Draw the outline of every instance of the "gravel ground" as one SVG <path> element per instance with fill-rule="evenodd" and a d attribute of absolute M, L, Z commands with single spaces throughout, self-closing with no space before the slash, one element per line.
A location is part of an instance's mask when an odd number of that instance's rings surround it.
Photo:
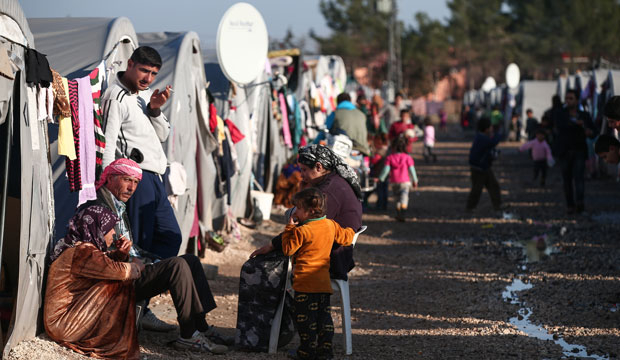
<path fill-rule="evenodd" d="M 426 165 L 421 159 L 421 145 L 417 143 L 415 160 L 420 180 L 419 192 L 412 193 L 407 221 L 401 224 L 393 220 L 394 211 L 366 211 L 363 218 L 368 230 L 358 240 L 355 257 L 358 266 L 352 271 L 350 280 L 353 329 L 353 359 L 396 359 L 400 358 L 441 359 L 461 358 L 482 359 L 556 359 L 578 355 L 565 350 L 553 340 L 547 341 L 528 336 L 508 321 L 518 316 L 519 307 L 531 308 L 530 322 L 543 328 L 555 339 L 586 347 L 588 354 L 614 359 L 620 357 L 620 311 L 615 311 L 620 300 L 620 248 L 617 235 L 620 228 L 620 195 L 618 182 L 608 179 L 586 181 L 586 215 L 566 216 L 558 167 L 551 169 L 546 189 L 531 181 L 532 168 L 526 154 L 518 154 L 516 143 L 502 143 L 502 154 L 494 167 L 502 189 L 503 200 L 509 207 L 507 216 L 493 211 L 487 194 L 483 193 L 478 209 L 472 214 L 465 214 L 463 209 L 470 185 L 467 157 L 471 134 L 451 136 L 440 133 L 437 148 L 439 162 Z M 243 239 L 230 245 L 223 253 L 208 252 L 204 261 L 219 266 L 219 275 L 211 284 L 219 307 L 206 317 L 224 333 L 233 335 L 236 319 L 239 268 L 252 250 L 264 244 L 284 227 L 282 215 L 274 214 L 271 221 L 265 221 L 258 230 L 244 230 Z M 84 358 L 51 342 L 44 334 L 37 338 L 20 344 L 11 352 L 10 359 L 81 359 Z M 161 334 L 144 331 L 139 334 L 143 359 L 201 358 L 196 354 L 177 352 L 167 345 L 178 333 Z M 175 315 L 169 295 L 152 299 L 152 309 L 162 319 L 174 323 Z M 343 358 L 339 296 L 334 296 L 335 357 Z M 501 294 L 516 277 L 534 287 L 516 293 L 521 306 L 503 298 Z M 285 359 L 282 349 L 276 356 L 231 351 L 218 359 Z M 546 234 L 546 253 L 538 251 L 532 237 Z M 295 339 L 287 348 L 295 347 Z"/>

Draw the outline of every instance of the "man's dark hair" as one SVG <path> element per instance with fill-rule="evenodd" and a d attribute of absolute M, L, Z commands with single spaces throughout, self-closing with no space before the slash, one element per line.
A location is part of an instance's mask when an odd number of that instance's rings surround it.
<path fill-rule="evenodd" d="M 620 96 L 614 96 L 609 99 L 605 105 L 604 110 L 604 115 L 608 118 L 616 120 L 620 120 Z"/>
<path fill-rule="evenodd" d="M 556 94 L 557 95 L 553 95 L 552 100 L 552 106 L 553 108 L 557 108 L 562 106 L 562 100 L 560 96 Z"/>
<path fill-rule="evenodd" d="M 154 67 L 161 68 L 162 64 L 162 60 L 160 55 L 154 48 L 147 46 L 141 46 L 135 49 L 130 58 L 134 63 L 136 63 Z"/>
<path fill-rule="evenodd" d="M 402 116 L 404 114 L 410 114 L 410 113 L 408 109 L 404 109 L 400 110 L 400 116 Z"/>
<path fill-rule="evenodd" d="M 567 91 L 566 89 L 566 94 L 572 93 L 575 97 L 575 99 L 579 101 L 580 98 L 578 90 L 574 89 L 568 89 Z"/>
<path fill-rule="evenodd" d="M 526 111 L 526 115 L 528 113 L 533 113 L 533 110 L 530 108 L 529 107 Z"/>
<path fill-rule="evenodd" d="M 405 98 L 404 97 L 403 93 L 399 92 L 398 91 L 395 95 L 395 99 L 397 97 Z"/>
<path fill-rule="evenodd" d="M 608 151 L 610 150 L 610 146 L 614 146 L 619 149 L 620 149 L 620 141 L 611 135 L 604 134 L 599 136 L 595 144 L 594 149 L 596 154 L 609 152 Z"/>
<path fill-rule="evenodd" d="M 351 98 L 349 94 L 345 92 L 341 93 L 337 96 L 337 104 L 339 104 L 345 101 L 351 101 Z"/>
<path fill-rule="evenodd" d="M 324 193 L 314 187 L 310 187 L 300 191 L 293 195 L 292 202 L 295 206 L 307 211 L 311 214 L 316 218 L 324 216 L 326 213 L 326 199 Z"/>
<path fill-rule="evenodd" d="M 482 117 L 478 122 L 477 126 L 477 130 L 480 132 L 484 132 L 485 131 L 490 127 L 491 127 L 491 122 L 489 118 L 487 117 Z"/>

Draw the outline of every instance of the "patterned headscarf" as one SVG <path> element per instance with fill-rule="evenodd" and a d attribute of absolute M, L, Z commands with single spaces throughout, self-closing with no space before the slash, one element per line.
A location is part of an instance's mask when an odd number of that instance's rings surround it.
<path fill-rule="evenodd" d="M 136 178 L 141 181 L 142 177 L 142 171 L 140 167 L 137 163 L 130 159 L 123 158 L 119 158 L 113 162 L 108 165 L 104 170 L 99 180 L 96 185 L 97 190 L 106 183 L 109 176 L 116 175 L 128 175 Z"/>
<path fill-rule="evenodd" d="M 318 161 L 326 170 L 335 171 L 339 175 L 346 180 L 353 190 L 357 198 L 361 200 L 362 198 L 361 188 L 358 176 L 354 170 L 348 165 L 344 163 L 342 159 L 329 148 L 325 146 L 316 144 L 313 144 L 299 149 L 298 162 L 313 168 Z"/>
<path fill-rule="evenodd" d="M 69 221 L 67 233 L 63 239 L 59 240 L 50 256 L 50 260 L 54 261 L 67 249 L 75 246 L 77 242 L 88 242 L 93 244 L 100 250 L 104 252 L 108 249 L 103 237 L 112 229 L 119 220 L 118 216 L 105 206 L 97 205 L 92 205 L 78 211 L 76 215 Z"/>

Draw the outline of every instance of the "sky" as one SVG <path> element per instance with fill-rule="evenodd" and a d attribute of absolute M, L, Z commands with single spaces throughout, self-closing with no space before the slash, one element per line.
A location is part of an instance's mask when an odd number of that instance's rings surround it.
<path fill-rule="evenodd" d="M 218 25 L 222 16 L 229 7 L 240 1 L 234 0 L 109 0 L 102 2 L 79 0 L 19 0 L 26 17 L 115 17 L 124 16 L 130 19 L 134 26 L 136 32 L 179 31 L 195 31 L 201 39 L 203 48 L 214 48 Z M 320 36 L 329 36 L 330 32 L 319 9 L 319 0 L 245 0 L 258 9 L 265 20 L 270 38 L 282 39 L 290 27 L 296 38 L 308 34 L 311 28 Z M 426 0 L 398 0 L 399 18 L 407 24 L 413 24 L 415 12 L 424 11 L 433 19 L 444 20 L 450 15 L 445 0 L 430 1 Z"/>

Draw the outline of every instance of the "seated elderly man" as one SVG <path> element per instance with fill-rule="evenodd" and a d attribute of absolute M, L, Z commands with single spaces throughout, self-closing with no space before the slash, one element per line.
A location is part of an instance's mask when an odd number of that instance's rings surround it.
<path fill-rule="evenodd" d="M 221 344 L 232 340 L 224 337 L 206 323 L 205 314 L 217 307 L 199 259 L 193 255 L 186 255 L 153 262 L 140 260 L 142 251 L 131 243 L 132 237 L 124 204 L 133 194 L 142 176 L 142 172 L 138 164 L 131 160 L 122 158 L 116 160 L 106 167 L 97 186 L 97 199 L 86 203 L 79 208 L 82 209 L 94 206 L 102 206 L 111 210 L 120 218 L 114 229 L 120 237 L 114 245 L 119 249 L 127 249 L 127 255 L 124 260 L 137 265 L 140 274 L 134 282 L 135 292 L 135 300 L 139 302 L 150 298 L 166 291 L 170 292 L 175 307 L 180 328 L 180 336 L 173 345 L 178 349 L 217 353 L 227 352 L 227 347 Z"/>

